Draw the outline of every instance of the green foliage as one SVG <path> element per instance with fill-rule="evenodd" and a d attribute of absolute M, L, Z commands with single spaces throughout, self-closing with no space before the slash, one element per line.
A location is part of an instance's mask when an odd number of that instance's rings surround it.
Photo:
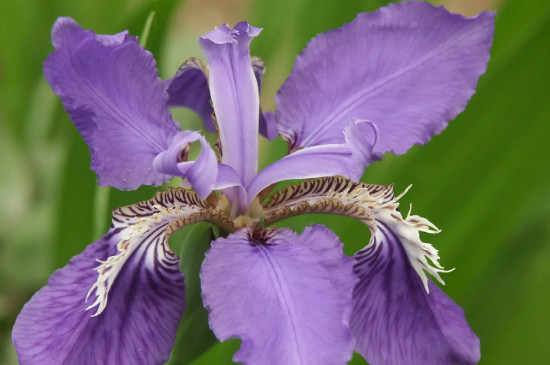
<path fill-rule="evenodd" d="M 214 237 L 211 225 L 206 223 L 200 223 L 174 233 L 170 240 L 172 247 L 179 255 L 181 262 L 181 269 L 185 276 L 186 288 L 186 307 L 184 315 L 180 323 L 174 347 L 168 365 L 188 364 L 205 351 L 217 341 L 208 324 L 208 314 L 203 305 L 201 294 L 199 275 L 205 252 L 210 248 L 210 243 Z"/>

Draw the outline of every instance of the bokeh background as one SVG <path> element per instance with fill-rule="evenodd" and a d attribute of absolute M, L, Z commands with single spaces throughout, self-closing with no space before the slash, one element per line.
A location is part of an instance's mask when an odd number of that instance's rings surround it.
<path fill-rule="evenodd" d="M 387 156 L 367 169 L 363 181 L 380 184 L 395 183 L 397 192 L 413 183 L 413 189 L 401 200 L 405 206 L 414 201 L 414 212 L 426 217 L 443 229 L 442 233 L 425 238 L 439 248 L 443 265 L 457 269 L 445 276 L 447 293 L 464 308 L 469 322 L 482 341 L 482 364 L 545 364 L 550 356 L 550 168 L 550 3 L 546 0 L 452 0 L 435 2 L 469 16 L 484 10 L 497 10 L 495 41 L 487 73 L 479 80 L 478 89 L 467 108 L 447 129 L 425 146 L 415 146 L 405 156 Z M 21 0 L 0 2 L 0 364 L 17 364 L 9 334 L 17 313 L 33 293 L 46 283 L 48 276 L 103 233 L 108 225 L 110 209 L 150 198 L 155 190 L 147 187 L 131 193 L 96 187 L 96 177 L 89 167 L 88 150 L 42 76 L 42 62 L 52 49 L 49 30 L 57 16 L 72 16 L 84 27 L 103 33 L 114 33 L 127 29 L 139 36 L 150 11 L 156 11 L 147 46 L 157 57 L 161 76 L 168 79 L 187 58 L 201 55 L 196 38 L 221 23 L 233 24 L 244 19 L 265 30 L 252 44 L 252 53 L 262 57 L 267 65 L 262 98 L 263 109 L 274 109 L 273 96 L 291 70 L 294 57 L 312 36 L 352 20 L 357 12 L 372 11 L 387 2 L 380 0 L 181 0 Z M 231 356 L 240 343 L 235 340 L 210 347 L 212 335 L 188 330 L 181 338 L 192 338 L 197 342 L 177 345 L 192 355 L 175 354 L 170 364 L 231 364 Z M 330 225 L 346 244 L 346 252 L 353 253 L 369 240 L 366 230 L 350 220 L 336 217 L 307 216 L 285 222 L 298 230 L 313 221 Z M 279 139 L 269 146 L 265 140 L 264 164 L 285 154 L 285 144 Z M 187 128 L 200 129 L 199 119 L 191 112 L 177 110 L 173 116 Z M 358 355 L 352 364 L 366 364 Z"/>

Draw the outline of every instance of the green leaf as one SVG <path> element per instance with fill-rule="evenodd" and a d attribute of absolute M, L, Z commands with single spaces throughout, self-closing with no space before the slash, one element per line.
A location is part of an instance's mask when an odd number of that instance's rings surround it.
<path fill-rule="evenodd" d="M 168 365 L 187 364 L 214 345 L 217 341 L 208 324 L 208 311 L 204 308 L 202 300 L 199 275 L 201 265 L 204 259 L 205 252 L 209 249 L 213 236 L 211 225 L 206 223 L 200 223 L 174 233 L 170 239 L 170 244 L 179 255 L 181 262 L 181 271 L 185 274 L 186 292 L 186 308 L 179 326 L 175 344 Z"/>
<path fill-rule="evenodd" d="M 93 210 L 93 220 L 92 239 L 95 239 L 95 237 L 101 237 L 107 230 L 109 226 L 108 223 L 111 218 L 110 210 L 108 209 L 109 205 L 109 201 L 110 195 L 112 189 L 109 187 L 101 187 L 97 186 L 95 190 L 95 194 Z"/>
<path fill-rule="evenodd" d="M 201 356 L 191 363 L 191 365 L 210 365 L 214 364 L 218 365 L 227 364 L 233 364 L 232 359 L 233 354 L 239 349 L 241 342 L 239 339 L 231 339 L 221 343 L 219 342 L 217 343 Z"/>
<path fill-rule="evenodd" d="M 147 19 L 153 11 L 155 15 L 151 23 L 149 34 L 147 38 L 147 49 L 151 51 L 156 57 L 161 54 L 161 50 L 167 38 L 166 34 L 170 21 L 171 16 L 174 14 L 174 10 L 178 4 L 183 3 L 181 0 L 154 0 L 146 2 L 140 7 L 129 15 L 126 22 L 126 26 L 129 30 L 131 34 L 139 34 L 143 29 L 143 24 L 147 23 Z M 157 58 L 157 64 L 159 63 Z"/>
<path fill-rule="evenodd" d="M 144 27 L 141 34 L 139 38 L 140 38 L 139 44 L 143 47 L 145 47 L 146 46 L 149 35 L 151 28 L 152 23 L 155 16 L 155 12 L 151 11 L 145 22 Z"/>
<path fill-rule="evenodd" d="M 100 237 L 93 236 L 94 208 L 94 197 L 96 193 L 97 179 L 95 174 L 90 168 L 90 161 L 89 150 L 67 116 L 61 116 L 59 120 L 59 128 L 65 129 L 68 141 L 68 154 L 62 174 L 62 178 L 60 184 L 61 196 L 59 200 L 57 218 L 57 228 L 53 247 L 54 267 L 63 267 L 71 257 L 79 253 L 89 244 Z"/>

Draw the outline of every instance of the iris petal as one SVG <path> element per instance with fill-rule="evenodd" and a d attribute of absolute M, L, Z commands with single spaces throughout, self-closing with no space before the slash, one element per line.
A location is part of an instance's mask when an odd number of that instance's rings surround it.
<path fill-rule="evenodd" d="M 207 78 L 208 66 L 196 59 L 190 59 L 181 66 L 174 77 L 165 81 L 163 85 L 169 96 L 168 107 L 186 107 L 195 111 L 202 118 L 205 128 L 210 132 L 215 132 L 216 129 L 212 122 L 211 116 L 213 112 Z"/>
<path fill-rule="evenodd" d="M 217 160 L 214 152 L 204 137 L 197 132 L 191 131 L 182 131 L 175 136 L 167 150 L 156 157 L 153 165 L 156 170 L 173 176 L 178 176 L 185 177 L 201 198 L 205 199 L 215 187 L 218 176 Z M 189 147 L 191 143 L 196 141 L 200 142 L 201 150 L 196 161 L 187 161 L 186 156 L 182 156 L 182 152 Z"/>
<path fill-rule="evenodd" d="M 424 269 L 441 281 L 438 273 L 443 271 L 438 262 L 437 252 L 431 245 L 420 242 L 418 231 L 429 231 L 433 228 L 429 222 L 417 216 L 413 216 L 403 219 L 398 211 L 386 207 L 374 212 L 377 226 L 369 245 L 355 255 L 355 270 L 360 280 L 354 290 L 354 307 L 350 321 L 354 336 L 357 342 L 356 349 L 372 365 L 389 365 L 393 364 L 412 365 L 476 364 L 480 358 L 480 341 L 470 328 L 464 316 L 463 310 L 439 289 L 425 274 Z M 432 261 L 435 267 L 428 265 L 426 256 Z"/>
<path fill-rule="evenodd" d="M 372 152 L 378 138 L 377 129 L 375 125 L 365 121 L 358 120 L 350 124 L 342 133 L 346 142 L 342 144 L 329 144 L 313 146 L 300 149 L 269 165 L 257 174 L 247 188 L 248 197 L 251 201 L 261 190 L 275 183 L 286 180 L 299 179 L 308 179 L 335 176 L 343 176 L 358 182 L 363 173 L 363 166 L 373 160 Z"/>
<path fill-rule="evenodd" d="M 258 138 L 260 109 L 258 84 L 253 71 L 249 48 L 251 40 L 260 33 L 261 29 L 250 26 L 245 22 L 237 24 L 234 30 L 224 25 L 198 39 L 202 49 L 210 64 L 209 75 L 209 84 L 220 135 L 220 141 L 223 149 L 222 162 L 232 167 L 241 178 L 242 184 L 246 185 L 257 172 L 258 164 Z"/>
<path fill-rule="evenodd" d="M 271 196 L 269 201 L 264 205 L 264 224 L 271 224 L 297 214 L 326 213 L 345 215 L 360 220 L 373 231 L 370 244 L 355 255 L 355 271 L 360 279 L 354 289 L 354 304 L 350 324 L 357 343 L 356 348 L 372 365 L 416 365 L 475 364 L 480 358 L 479 340 L 469 327 L 460 308 L 427 278 L 426 272 L 442 283 L 439 273 L 446 271 L 441 267 L 437 250 L 429 244 L 420 240 L 419 232 L 438 233 L 437 228 L 424 218 L 410 214 L 404 219 L 398 209 L 398 200 L 402 195 L 395 197 L 392 186 L 369 185 L 350 181 L 341 177 L 310 179 L 280 190 Z"/>
<path fill-rule="evenodd" d="M 183 64 L 178 70 L 176 74 L 173 78 L 166 80 L 163 84 L 169 95 L 168 107 L 186 107 L 195 111 L 201 118 L 207 131 L 212 132 L 216 132 L 216 128 L 213 123 L 211 116 L 214 111 L 211 102 L 210 91 L 208 85 L 208 65 L 195 58 L 192 58 Z M 273 113 L 269 112 L 262 112 L 260 108 L 259 123 L 259 133 L 272 141 L 277 135 L 277 129 Z M 252 57 L 252 67 L 260 91 L 265 67 L 262 60 L 257 57 Z"/>
<path fill-rule="evenodd" d="M 324 145 L 305 148 L 294 152 L 287 156 L 269 165 L 261 171 L 258 174 L 251 182 L 247 189 L 249 200 L 251 200 L 263 189 L 270 185 L 281 181 L 295 179 L 304 179 L 335 175 L 353 176 L 354 178 L 358 179 L 352 157 L 352 152 L 348 146 L 341 144 L 335 144 L 333 145 Z"/>
<path fill-rule="evenodd" d="M 177 326 L 185 308 L 185 296 L 184 279 L 179 270 L 178 260 L 172 252 L 165 251 L 166 247 L 144 246 L 129 257 L 119 272 L 110 290 L 108 304 L 99 315 L 93 316 L 94 310 L 87 310 L 91 301 L 86 302 L 87 293 L 99 276 L 94 269 L 99 265 L 98 260 L 105 261 L 117 252 L 118 233 L 116 229 L 106 234 L 103 238 L 87 247 L 83 253 L 72 258 L 68 265 L 56 271 L 50 278 L 47 285 L 34 295 L 18 316 L 13 332 L 13 339 L 21 365 L 34 364 L 128 364 L 159 364 L 167 361 L 175 338 Z"/>
<path fill-rule="evenodd" d="M 485 72 L 492 40 L 494 13 L 485 12 L 475 17 L 467 18 L 447 12 L 444 8 L 417 1 L 387 5 L 374 13 L 360 13 L 353 22 L 315 37 L 297 58 L 292 73 L 277 94 L 276 116 L 280 134 L 289 140 L 293 149 L 319 145 L 344 142 L 342 131 L 355 117 L 378 125 L 380 139 L 374 148 L 373 154 L 378 160 L 387 151 L 402 155 L 414 144 L 425 144 L 433 134 L 440 133 L 455 116 L 463 110 L 473 93 L 479 76 Z"/>
<path fill-rule="evenodd" d="M 78 130 L 90 148 L 93 170 L 97 173 L 100 186 L 110 185 L 120 189 L 135 189 L 142 185 L 161 185 L 171 177 L 152 169 L 154 158 L 168 147 L 174 135 L 179 131 L 179 127 L 172 119 L 167 107 L 168 98 L 157 75 L 156 64 L 152 54 L 139 46 L 136 38 L 124 33 L 111 36 L 95 34 L 91 31 L 85 31 L 71 18 L 59 18 L 55 24 L 52 33 L 53 43 L 56 49 L 44 63 L 44 72 L 55 93 L 60 96 L 64 106 Z"/>
<path fill-rule="evenodd" d="M 69 264 L 52 275 L 47 286 L 43 288 L 27 303 L 17 319 L 13 332 L 13 339 L 21 364 L 160 364 L 168 360 L 178 324 L 184 310 L 185 302 L 184 278 L 179 269 L 179 259 L 168 246 L 167 237 L 176 229 L 194 222 L 220 219 L 219 224 L 232 224 L 231 220 L 220 211 L 212 209 L 192 191 L 181 189 L 171 189 L 159 193 L 151 200 L 114 210 L 111 229 L 102 239 L 92 244 L 81 254 L 74 257 Z"/>
<path fill-rule="evenodd" d="M 350 359 L 353 345 L 347 319 L 349 314 L 351 289 L 356 281 L 348 258 L 342 253 L 342 244 L 332 232 L 323 226 L 314 226 L 297 235 L 288 229 L 267 232 L 257 235 L 248 230 L 242 230 L 225 238 L 215 241 L 206 256 L 201 272 L 201 280 L 205 305 L 210 313 L 210 326 L 221 341 L 235 337 L 243 339 L 241 349 L 234 355 L 234 361 L 249 364 L 324 364 L 329 365 L 344 364 Z"/>

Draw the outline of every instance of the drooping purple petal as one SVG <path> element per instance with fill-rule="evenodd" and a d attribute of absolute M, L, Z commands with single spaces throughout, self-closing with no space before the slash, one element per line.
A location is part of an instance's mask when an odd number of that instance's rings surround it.
<path fill-rule="evenodd" d="M 95 34 L 91 31 L 85 31 L 71 18 L 59 18 L 53 27 L 52 40 L 56 49 L 44 63 L 44 72 L 55 93 L 60 96 L 64 106 L 78 130 L 90 148 L 92 169 L 96 172 L 100 186 L 110 185 L 122 189 L 134 189 L 144 184 L 159 186 L 171 178 L 152 169 L 154 158 L 168 147 L 173 136 L 179 131 L 179 127 L 172 119 L 167 107 L 168 98 L 157 75 L 156 64 L 152 55 L 138 44 L 137 38 L 122 33 L 112 36 Z"/>
<path fill-rule="evenodd" d="M 216 128 L 213 124 L 211 116 L 214 111 L 210 103 L 210 94 L 206 73 L 208 67 L 196 59 L 190 59 L 181 66 L 174 77 L 164 82 L 164 86 L 169 95 L 168 106 L 173 107 L 177 106 L 190 108 L 196 112 L 202 119 L 205 127 L 209 132 L 216 132 Z"/>
<path fill-rule="evenodd" d="M 179 260 L 168 245 L 168 236 L 176 229 L 210 217 L 228 221 L 223 213 L 210 207 L 191 190 L 179 189 L 169 189 L 157 193 L 153 199 L 117 209 L 113 213 L 111 229 L 103 238 L 92 244 L 81 254 L 73 258 L 67 266 L 55 272 L 50 279 L 47 286 L 42 289 L 25 305 L 14 326 L 13 339 L 21 364 L 162 364 L 168 359 L 185 303 L 184 279 L 179 269 Z"/>
<path fill-rule="evenodd" d="M 222 162 L 232 167 L 239 175 L 244 186 L 249 183 L 257 171 L 258 161 L 259 101 L 259 94 L 257 82 L 252 67 L 249 49 L 250 41 L 260 33 L 261 29 L 250 26 L 246 21 L 238 24 L 232 29 L 224 25 L 198 39 L 202 49 L 210 64 L 209 75 L 210 91 L 219 129 L 221 143 L 223 151 Z"/>
<path fill-rule="evenodd" d="M 221 341 L 235 337 L 242 338 L 241 348 L 234 356 L 234 361 L 249 364 L 326 364 L 334 365 L 347 363 L 351 356 L 353 345 L 348 326 L 351 289 L 356 281 L 349 260 L 342 252 L 342 244 L 332 232 L 323 226 L 312 226 L 299 236 L 288 229 L 254 234 L 246 229 L 214 242 L 203 263 L 201 277 L 204 303 L 210 313 L 210 326 Z"/>
<path fill-rule="evenodd" d="M 218 171 L 217 160 L 214 152 L 204 137 L 197 132 L 191 131 L 182 131 L 175 136 L 168 149 L 160 154 L 155 158 L 153 166 L 158 171 L 169 175 L 185 177 L 201 198 L 205 199 L 214 188 L 217 180 Z M 187 161 L 187 155 L 189 146 L 196 141 L 200 141 L 201 150 L 196 161 Z"/>
<path fill-rule="evenodd" d="M 401 220 L 399 212 L 384 209 L 375 213 L 377 221 L 377 229 L 371 242 L 367 247 L 355 255 L 355 270 L 360 280 L 354 290 L 354 305 L 350 323 L 356 342 L 356 349 L 371 365 L 431 365 L 476 364 L 480 358 L 479 340 L 470 328 L 464 317 L 463 310 L 448 297 L 423 272 L 420 276 L 418 271 L 426 270 L 432 273 L 439 279 L 438 273 L 444 270 L 426 266 L 424 255 L 428 255 L 437 266 L 437 254 L 431 246 L 422 243 L 418 238 L 418 230 L 427 230 L 426 221 L 419 217 L 410 217 L 405 221 Z"/>
<path fill-rule="evenodd" d="M 455 116 L 462 111 L 475 90 L 478 78 L 485 71 L 492 39 L 494 13 L 485 12 L 471 18 L 453 14 L 424 2 L 403 2 L 386 6 L 373 13 L 359 14 L 355 20 L 339 29 L 333 30 L 315 37 L 296 60 L 293 72 L 278 92 L 276 114 L 280 134 L 289 140 L 293 149 L 317 145 L 343 142 L 342 130 L 356 118 L 369 121 L 378 127 L 379 139 L 374 148 L 374 156 L 379 159 L 385 152 L 404 153 L 414 144 L 425 144 L 433 134 L 440 133 Z"/>
<path fill-rule="evenodd" d="M 95 310 L 87 310 L 93 300 L 86 302 L 87 294 L 98 278 L 97 268 L 100 264 L 97 260 L 105 261 L 117 253 L 117 243 L 120 238 L 118 230 L 114 228 L 101 239 L 87 247 L 84 252 L 76 256 L 63 268 L 56 271 L 50 278 L 47 285 L 34 295 L 19 314 L 13 330 L 13 340 L 21 365 L 64 364 L 128 364 L 161 364 L 168 360 L 175 336 L 178 323 L 183 313 L 185 302 L 184 280 L 180 272 L 178 259 L 167 247 L 143 246 L 129 258 L 119 272 L 110 290 L 107 305 L 101 314 L 93 316 Z"/>

